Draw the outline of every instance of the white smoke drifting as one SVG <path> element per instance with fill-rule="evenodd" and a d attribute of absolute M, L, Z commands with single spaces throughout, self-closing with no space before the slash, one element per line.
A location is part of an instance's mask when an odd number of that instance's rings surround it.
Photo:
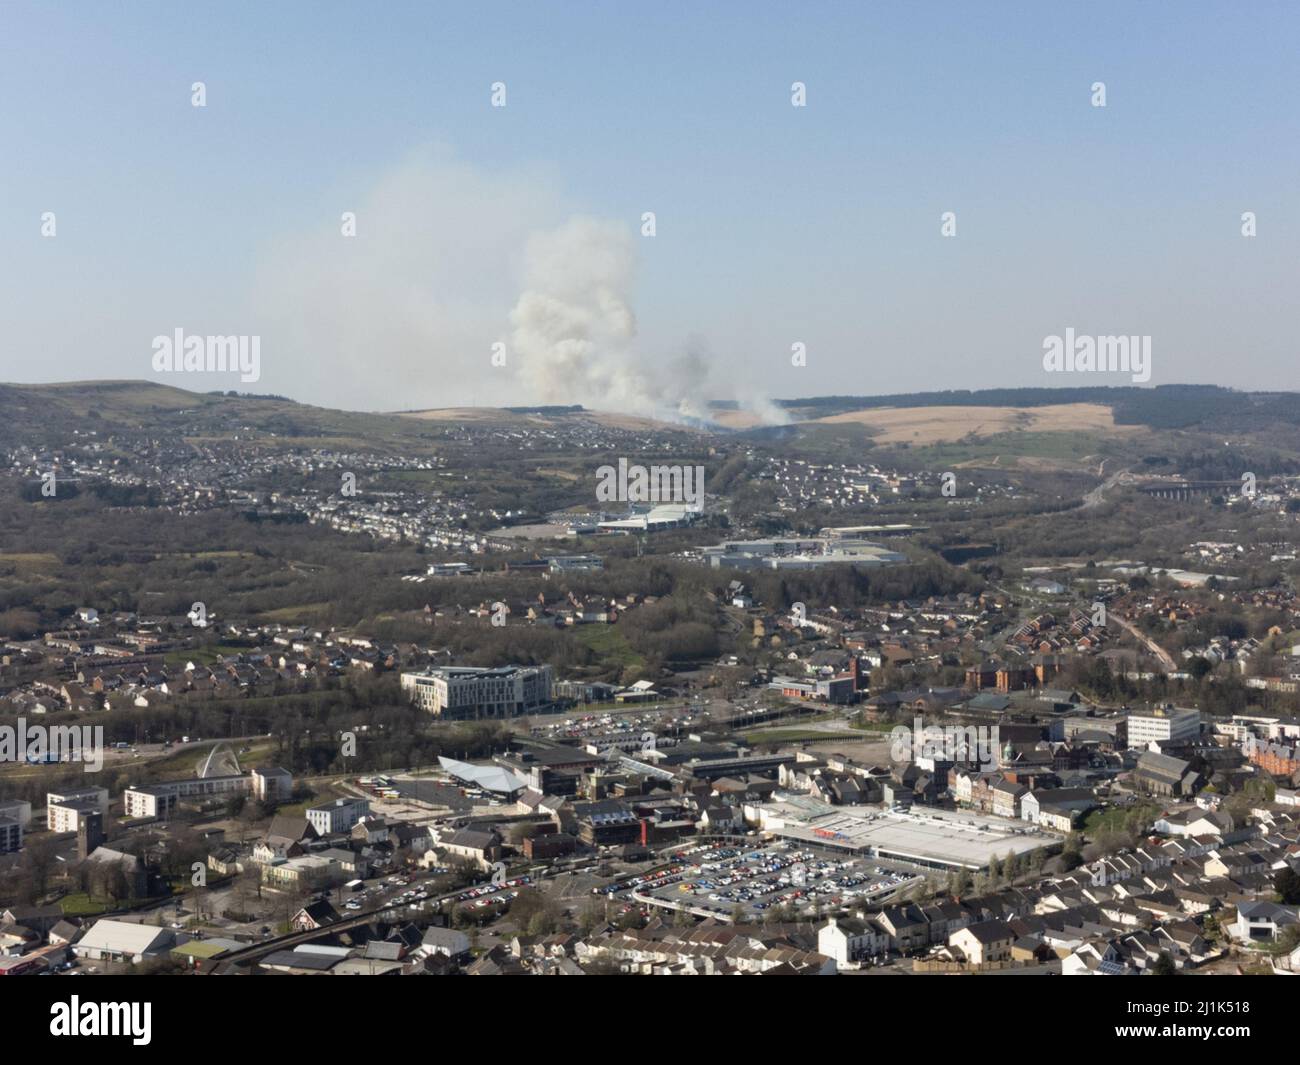
<path fill-rule="evenodd" d="M 657 370 L 637 347 L 636 317 L 629 303 L 636 261 L 629 229 L 610 222 L 580 217 L 530 240 L 526 254 L 525 287 L 512 313 L 513 343 L 521 377 L 541 403 L 580 403 L 590 407 L 656 417 L 706 419 L 707 415 L 705 388 L 709 371 L 697 352 L 689 352 Z"/>
<path fill-rule="evenodd" d="M 363 409 L 560 404 L 679 421 L 709 421 L 709 397 L 736 399 L 768 424 L 785 420 L 781 412 L 757 396 L 739 396 L 702 340 L 690 339 L 677 354 L 643 350 L 632 305 L 636 255 L 632 226 L 574 215 L 545 174 L 484 173 L 440 150 L 417 155 L 342 205 L 356 209 L 357 236 L 344 237 L 335 222 L 290 239 L 279 239 L 259 265 L 257 295 L 264 356 L 261 389 L 327 405 Z M 506 369 L 491 363 L 493 344 L 508 339 Z"/>

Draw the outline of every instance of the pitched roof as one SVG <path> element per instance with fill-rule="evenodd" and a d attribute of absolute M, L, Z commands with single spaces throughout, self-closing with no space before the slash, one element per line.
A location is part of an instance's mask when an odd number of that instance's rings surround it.
<path fill-rule="evenodd" d="M 103 950 L 123 954 L 139 954 L 157 946 L 164 945 L 174 938 L 168 930 L 153 926 L 109 919 L 100 919 L 89 929 L 77 944 L 78 948 Z"/>
<path fill-rule="evenodd" d="M 966 933 L 973 937 L 980 943 L 985 945 L 1005 940 L 1014 940 L 1016 935 L 1012 928 L 1004 921 L 995 919 L 972 924 L 954 934 Z"/>

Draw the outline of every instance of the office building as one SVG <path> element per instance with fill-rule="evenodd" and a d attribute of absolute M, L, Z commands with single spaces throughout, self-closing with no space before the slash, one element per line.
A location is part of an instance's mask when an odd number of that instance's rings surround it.
<path fill-rule="evenodd" d="M 109 805 L 109 795 L 107 789 L 100 787 L 90 787 L 62 793 L 47 793 L 47 828 L 54 833 L 77 832 L 80 815 L 91 810 L 98 810 L 103 817 L 107 817 Z"/>
<path fill-rule="evenodd" d="M 370 809 L 368 800 L 359 798 L 351 799 L 340 798 L 324 804 L 309 808 L 306 812 L 306 819 L 320 836 L 350 831 Z"/>
<path fill-rule="evenodd" d="M 286 802 L 292 795 L 294 783 L 292 775 L 285 769 L 278 767 L 257 767 L 251 773 L 251 789 L 254 797 L 263 802 Z"/>
<path fill-rule="evenodd" d="M 493 669 L 454 667 L 401 674 L 401 688 L 420 708 L 437 716 L 455 719 L 509 718 L 547 707 L 552 701 L 552 672 L 550 666 L 528 667 L 508 666 Z"/>
<path fill-rule="evenodd" d="M 250 789 L 251 777 L 243 775 L 224 775 L 163 782 L 145 786 L 129 788 L 123 794 L 124 813 L 127 818 L 162 818 L 171 815 L 181 799 L 201 799 L 226 797 L 247 793 Z"/>
<path fill-rule="evenodd" d="M 1130 712 L 1127 719 L 1127 743 L 1129 749 L 1147 749 L 1152 743 L 1167 745 L 1191 742 L 1200 735 L 1200 712 L 1196 709 L 1175 708 L 1171 704 L 1150 710 Z"/>

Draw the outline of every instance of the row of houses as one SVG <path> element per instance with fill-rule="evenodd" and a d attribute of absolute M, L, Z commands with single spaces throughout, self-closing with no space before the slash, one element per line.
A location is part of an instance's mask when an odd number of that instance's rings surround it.
<path fill-rule="evenodd" d="M 1146 971 L 1166 954 L 1176 968 L 1200 964 L 1215 955 L 1203 922 L 1212 915 L 1223 931 L 1223 937 L 1245 946 L 1272 943 L 1299 920 L 1295 908 L 1273 902 L 1275 874 L 1300 867 L 1300 818 L 1272 807 L 1256 811 L 1261 823 L 1237 829 L 1229 818 L 1194 808 L 1165 814 L 1155 827 L 1181 833 L 1176 839 L 1153 838 L 1141 847 L 1104 857 L 1031 887 L 1010 888 L 988 897 L 894 906 L 857 918 L 832 920 L 820 933 L 822 950 L 844 967 L 891 954 L 923 954 L 937 961 L 980 967 L 992 964 L 1032 965 L 1059 960 L 1065 974 L 1114 974 Z"/>

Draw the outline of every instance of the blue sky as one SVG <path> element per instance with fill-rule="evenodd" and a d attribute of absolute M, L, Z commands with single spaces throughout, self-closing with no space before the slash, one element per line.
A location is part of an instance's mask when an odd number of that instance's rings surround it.
<path fill-rule="evenodd" d="M 511 311 L 528 283 L 529 241 L 581 215 L 625 228 L 635 269 L 617 295 L 636 313 L 637 333 L 615 356 L 654 376 L 687 350 L 707 365 L 678 387 L 725 398 L 736 382 L 770 397 L 991 386 L 1127 383 L 1127 378 L 1050 375 L 1041 369 L 1042 338 L 1062 331 L 1153 336 L 1153 383 L 1196 381 L 1260 388 L 1299 388 L 1294 340 L 1300 146 L 1297 8 L 1284 4 L 404 4 L 3 5 L 0 17 L 0 318 L 6 323 L 0 381 L 151 377 L 150 338 L 173 330 L 262 335 L 262 390 L 329 405 L 375 408 L 543 401 L 530 379 L 487 362 L 492 340 L 514 341 Z M 184 387 L 245 387 L 201 375 L 171 380 Z M 343 210 L 358 211 L 358 237 L 338 236 Z M 1257 213 L 1259 236 L 1241 237 L 1241 212 Z M 791 82 L 806 82 L 808 107 L 790 106 Z M 957 213 L 957 237 L 940 237 L 942 212 Z M 489 86 L 506 83 L 507 107 L 490 107 Z M 657 235 L 638 236 L 640 215 L 655 211 Z M 207 84 L 207 107 L 190 106 L 192 82 Z M 43 211 L 56 212 L 57 237 L 40 236 Z M 598 406 L 602 394 L 576 380 L 574 394 Z M 1107 107 L 1090 106 L 1093 82 L 1106 83 Z M 807 344 L 807 366 L 790 365 L 794 341 Z"/>

